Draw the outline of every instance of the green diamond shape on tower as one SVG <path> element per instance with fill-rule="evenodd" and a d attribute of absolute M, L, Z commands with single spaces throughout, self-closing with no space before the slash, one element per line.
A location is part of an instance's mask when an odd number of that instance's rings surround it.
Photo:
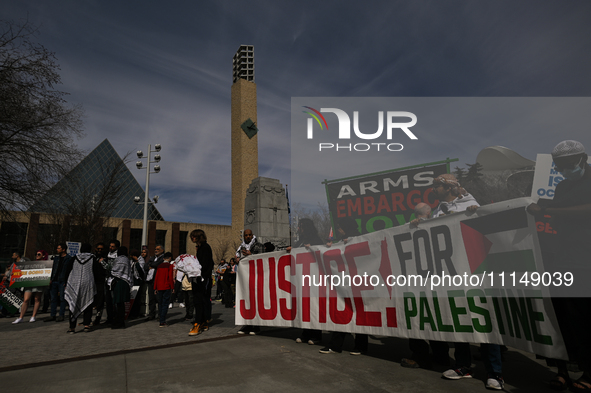
<path fill-rule="evenodd" d="M 249 118 L 243 123 L 242 123 L 241 127 L 245 133 L 248 137 L 250 139 L 256 135 L 258 131 L 258 129 L 253 121 Z"/>

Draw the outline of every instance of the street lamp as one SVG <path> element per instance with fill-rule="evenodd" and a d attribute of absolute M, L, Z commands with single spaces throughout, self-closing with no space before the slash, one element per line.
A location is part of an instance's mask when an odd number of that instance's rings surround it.
<path fill-rule="evenodd" d="M 137 150 L 137 156 L 139 160 L 135 163 L 137 168 L 146 170 L 146 184 L 144 202 L 140 202 L 141 198 L 137 195 L 134 199 L 135 204 L 144 204 L 143 226 L 142 233 L 142 246 L 147 246 L 147 232 L 148 210 L 148 205 L 158 203 L 159 196 L 155 196 L 153 201 L 149 201 L 149 182 L 151 173 L 157 173 L 161 171 L 160 165 L 156 165 L 153 167 L 154 171 L 150 172 L 150 164 L 157 163 L 161 160 L 161 156 L 157 153 L 154 157 L 154 161 L 149 160 L 152 152 L 158 152 L 162 149 L 160 144 L 154 145 L 154 150 L 151 150 L 151 145 L 148 145 L 148 152 L 146 158 L 141 150 Z M 141 160 L 141 159 L 147 158 L 147 164 L 145 169 Z"/>

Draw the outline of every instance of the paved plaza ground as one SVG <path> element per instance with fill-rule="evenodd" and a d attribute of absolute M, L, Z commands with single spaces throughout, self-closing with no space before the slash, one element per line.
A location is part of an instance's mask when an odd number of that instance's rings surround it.
<path fill-rule="evenodd" d="M 4 344 L 0 366 L 0 384 L 2 392 L 211 392 L 366 392 L 484 392 L 485 373 L 481 362 L 475 361 L 475 378 L 457 381 L 441 380 L 441 369 L 427 370 L 401 368 L 400 359 L 409 354 L 407 340 L 371 335 L 368 355 L 352 356 L 347 352 L 353 348 L 352 336 L 348 336 L 343 354 L 319 354 L 320 346 L 294 343 L 299 329 L 264 328 L 258 336 L 237 335 L 238 327 L 234 325 L 234 311 L 215 301 L 213 308 L 213 322 L 208 332 L 189 338 L 190 322 L 184 322 L 184 309 L 175 307 L 169 311 L 169 328 L 159 328 L 158 322 L 142 319 L 130 321 L 126 330 L 115 330 L 102 326 L 89 333 L 66 334 L 67 322 L 41 322 L 49 314 L 40 314 L 38 322 L 28 323 L 28 316 L 18 325 L 10 324 L 14 319 L 0 318 L 0 341 Z M 553 377 L 553 370 L 532 355 L 511 348 L 505 355 L 504 368 L 507 392 L 551 392 L 543 382 Z M 325 332 L 323 341 L 328 342 L 329 333 Z M 472 346 L 473 353 L 477 353 L 477 346 Z"/>

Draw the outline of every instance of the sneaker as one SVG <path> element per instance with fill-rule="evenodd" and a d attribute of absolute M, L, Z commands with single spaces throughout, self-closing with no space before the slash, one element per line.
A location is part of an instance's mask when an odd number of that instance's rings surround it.
<path fill-rule="evenodd" d="M 306 342 L 310 345 L 316 345 L 316 342 L 313 340 L 311 339 Z"/>
<path fill-rule="evenodd" d="M 168 326 L 168 324 L 166 323 L 160 323 L 159 326 L 160 328 L 164 328 Z"/>
<path fill-rule="evenodd" d="M 208 323 L 205 323 L 201 325 L 200 328 L 203 331 L 208 331 L 209 329 Z"/>
<path fill-rule="evenodd" d="M 185 304 L 183 303 L 179 303 L 179 307 L 181 308 L 185 308 Z"/>
<path fill-rule="evenodd" d="M 174 308 L 173 307 L 172 303 L 170 303 L 168 307 L 170 309 Z"/>
<path fill-rule="evenodd" d="M 300 338 L 298 338 L 294 341 L 297 343 L 303 343 L 302 339 Z"/>
<path fill-rule="evenodd" d="M 245 335 L 243 334 L 248 334 L 250 332 L 251 328 L 249 325 L 244 325 L 238 332 L 238 334 Z"/>
<path fill-rule="evenodd" d="M 452 380 L 456 380 L 466 378 L 472 378 L 472 375 L 471 370 L 465 367 L 462 367 L 458 369 L 451 369 L 446 371 L 442 373 L 443 378 L 449 379 Z"/>
<path fill-rule="evenodd" d="M 487 389 L 502 390 L 504 386 L 504 381 L 502 377 L 498 375 L 489 375 L 489 378 L 487 379 L 486 386 Z"/>
<path fill-rule="evenodd" d="M 189 333 L 189 336 L 193 336 L 197 335 L 201 333 L 200 326 L 200 324 L 196 323 L 195 323 L 192 329 Z"/>
<path fill-rule="evenodd" d="M 356 348 L 354 348 L 351 352 L 350 350 L 350 355 L 358 356 L 359 355 L 366 353 L 366 351 L 360 350 Z"/>
<path fill-rule="evenodd" d="M 31 323 L 36 322 L 36 318 L 35 317 L 31 317 L 29 321 Z"/>
<path fill-rule="evenodd" d="M 17 318 L 16 320 L 11 323 L 13 324 L 17 324 L 21 322 L 22 320 L 22 318 Z"/>
<path fill-rule="evenodd" d="M 326 347 L 319 350 L 319 353 L 325 354 L 340 353 L 338 352 L 333 350 L 327 347 Z"/>
<path fill-rule="evenodd" d="M 251 328 L 249 332 L 250 335 L 255 335 L 260 332 L 260 328 L 258 326 L 255 326 L 251 327 Z"/>
<path fill-rule="evenodd" d="M 70 329 L 66 332 L 69 334 L 75 334 L 75 329 Z"/>

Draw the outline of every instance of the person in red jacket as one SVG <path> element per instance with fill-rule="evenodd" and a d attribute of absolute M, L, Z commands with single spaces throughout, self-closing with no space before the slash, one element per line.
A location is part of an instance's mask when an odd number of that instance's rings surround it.
<path fill-rule="evenodd" d="M 174 292 L 175 276 L 174 266 L 172 263 L 172 253 L 168 252 L 163 255 L 164 261 L 157 266 L 154 282 L 154 292 L 157 296 L 159 307 L 158 305 L 160 327 L 167 327 L 166 318 L 172 294 Z"/>

